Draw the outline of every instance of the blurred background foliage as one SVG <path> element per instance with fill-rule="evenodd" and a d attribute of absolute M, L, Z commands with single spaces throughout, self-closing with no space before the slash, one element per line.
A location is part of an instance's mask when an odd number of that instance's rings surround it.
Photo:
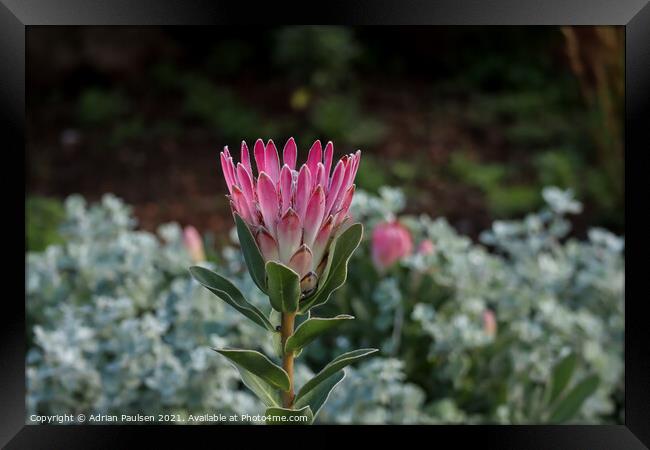
<path fill-rule="evenodd" d="M 245 29 L 237 27 L 185 29 L 181 28 L 77 27 L 56 30 L 36 27 L 28 34 L 28 140 L 29 194 L 62 199 L 74 191 L 96 200 L 105 192 L 115 192 L 133 205 L 142 227 L 149 230 L 168 220 L 192 223 L 202 229 L 224 231 L 228 225 L 215 210 L 226 213 L 227 203 L 213 200 L 224 189 L 215 164 L 215 152 L 225 145 L 236 148 L 241 140 L 272 137 L 281 144 L 292 134 L 305 149 L 316 139 L 333 140 L 340 154 L 360 147 L 364 152 L 364 170 L 359 174 L 358 185 L 372 193 L 387 184 L 404 185 L 409 195 L 408 211 L 447 217 L 454 226 L 474 237 L 495 218 L 516 217 L 541 205 L 538 193 L 546 184 L 573 189 L 585 204 L 585 213 L 573 224 L 579 235 L 593 222 L 622 233 L 624 226 L 622 109 L 623 103 L 623 33 L 620 27 L 453 28 L 443 27 L 358 27 L 313 26 Z"/>
<path fill-rule="evenodd" d="M 369 232 L 380 221 L 400 219 L 411 232 L 416 244 L 429 239 L 436 249 L 430 254 L 414 253 L 386 273 L 378 273 L 371 263 L 368 241 L 357 254 L 348 285 L 319 314 L 353 311 L 359 320 L 303 357 L 297 376 L 305 378 L 333 356 L 330 349 L 379 345 L 383 356 L 352 370 L 321 416 L 323 422 L 398 423 L 440 423 L 623 422 L 622 354 L 624 255 L 623 97 L 623 30 L 619 27 L 297 27 L 274 28 L 32 27 L 28 32 L 27 159 L 28 341 L 28 412 L 135 412 L 258 411 L 256 401 L 238 384 L 235 372 L 206 349 L 211 345 L 254 346 L 262 336 L 192 283 L 185 270 L 191 261 L 181 239 L 181 227 L 190 224 L 201 230 L 209 263 L 232 276 L 252 299 L 260 300 L 242 268 L 216 155 L 225 144 L 237 150 L 241 139 L 272 138 L 280 145 L 294 135 L 303 153 L 315 139 L 334 140 L 337 156 L 361 148 L 363 155 L 354 210 Z"/>

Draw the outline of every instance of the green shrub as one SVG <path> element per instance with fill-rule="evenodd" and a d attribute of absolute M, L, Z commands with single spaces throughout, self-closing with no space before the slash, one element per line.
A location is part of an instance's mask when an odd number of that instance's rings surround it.
<path fill-rule="evenodd" d="M 135 116 L 125 120 L 116 123 L 110 134 L 109 141 L 112 146 L 120 146 L 129 141 L 137 139 L 142 139 L 146 137 L 145 135 L 146 129 L 143 118 L 139 116 Z"/>
<path fill-rule="evenodd" d="M 528 184 L 514 182 L 510 180 L 513 170 L 501 163 L 483 163 L 477 162 L 463 152 L 454 152 L 451 156 L 449 167 L 452 175 L 465 184 L 480 189 L 485 195 L 488 208 L 492 215 L 499 217 L 511 217 L 536 207 L 539 203 L 539 198 L 535 180 Z"/>
<path fill-rule="evenodd" d="M 358 99 L 348 96 L 334 95 L 323 98 L 313 105 L 310 115 L 310 122 L 316 132 L 335 142 L 342 142 L 348 145 L 369 147 L 375 145 L 384 137 L 386 130 L 382 122 L 362 113 Z"/>
<path fill-rule="evenodd" d="M 58 200 L 50 198 L 38 196 L 28 196 L 26 202 L 26 224 L 27 246 L 28 251 L 42 251 L 50 245 L 56 244 L 61 242 L 62 238 L 59 232 L 59 227 L 65 216 L 65 212 L 62 203 Z"/>
<path fill-rule="evenodd" d="M 232 141 L 239 141 L 242 136 L 252 139 L 259 135 L 275 135 L 275 125 L 270 121 L 263 121 L 257 111 L 243 104 L 234 92 L 227 88 L 218 86 L 203 78 L 196 76 L 186 76 L 183 82 L 185 97 L 183 108 L 186 115 L 197 118 L 227 140 Z"/>
<path fill-rule="evenodd" d="M 130 103 L 126 97 L 121 92 L 106 90 L 99 88 L 88 88 L 82 92 L 78 100 L 77 107 L 77 117 L 81 125 L 86 126 L 100 126 L 109 124 L 117 119 L 127 112 L 130 107 Z"/>
<path fill-rule="evenodd" d="M 223 40 L 214 46 L 207 56 L 205 65 L 209 73 L 219 76 L 234 77 L 244 72 L 245 65 L 249 63 L 254 66 L 255 56 L 253 50 L 250 45 L 244 42 L 236 40 Z"/>
<path fill-rule="evenodd" d="M 277 66 L 295 80 L 303 84 L 310 85 L 318 89 L 331 89 L 340 87 L 341 83 L 350 78 L 352 71 L 352 64 L 360 52 L 360 48 L 353 35 L 351 30 L 343 27 L 327 26 L 293 26 L 282 29 L 277 33 L 273 53 L 273 57 Z"/>
<path fill-rule="evenodd" d="M 375 193 L 383 186 L 387 184 L 389 175 L 386 165 L 382 164 L 373 155 L 363 154 L 363 160 L 364 170 L 358 172 L 355 182 L 360 188 L 370 192 Z"/>

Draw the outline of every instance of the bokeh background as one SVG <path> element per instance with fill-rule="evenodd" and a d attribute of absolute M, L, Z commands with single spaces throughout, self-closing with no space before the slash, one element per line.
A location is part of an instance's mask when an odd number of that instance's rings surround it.
<path fill-rule="evenodd" d="M 190 282 L 185 269 L 193 260 L 204 259 L 247 285 L 237 250 L 217 154 L 225 144 L 237 150 L 242 139 L 271 138 L 280 146 L 292 135 L 304 153 L 315 139 L 334 140 L 337 155 L 363 150 L 354 210 L 369 230 L 345 291 L 339 293 L 322 313 L 351 312 L 360 319 L 302 359 L 304 375 L 321 367 L 331 352 L 359 344 L 382 347 L 382 356 L 349 373 L 320 420 L 361 423 L 450 423 L 622 422 L 622 357 L 624 246 L 623 107 L 624 75 L 623 28 L 614 27 L 255 27 L 30 27 L 27 36 L 27 192 L 28 412 L 193 411 L 204 409 L 256 410 L 257 404 L 238 383 L 235 371 L 204 349 L 215 341 L 260 346 L 261 337 Z M 371 263 L 371 233 L 380 223 L 399 221 L 409 232 L 413 249 L 382 271 Z M 202 235 L 202 253 L 190 252 L 180 230 L 190 224 Z"/>

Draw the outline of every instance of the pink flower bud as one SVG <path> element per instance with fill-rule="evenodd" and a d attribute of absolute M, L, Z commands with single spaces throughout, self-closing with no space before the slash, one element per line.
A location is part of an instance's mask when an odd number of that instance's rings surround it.
<path fill-rule="evenodd" d="M 372 257 L 375 267 L 380 271 L 384 271 L 395 263 L 412 253 L 413 244 L 411 235 L 407 228 L 396 221 L 378 224 L 373 231 L 372 236 Z"/>
<path fill-rule="evenodd" d="M 483 313 L 483 325 L 485 333 L 489 336 L 494 337 L 497 331 L 497 324 L 494 312 L 487 308 Z"/>
<path fill-rule="evenodd" d="M 430 255 L 434 253 L 435 249 L 435 247 L 432 241 L 428 239 L 421 241 L 418 247 L 418 253 L 424 255 Z"/>
<path fill-rule="evenodd" d="M 184 244 L 193 262 L 197 263 L 205 260 L 205 254 L 202 239 L 199 233 L 194 226 L 188 226 L 184 228 L 183 236 Z"/>

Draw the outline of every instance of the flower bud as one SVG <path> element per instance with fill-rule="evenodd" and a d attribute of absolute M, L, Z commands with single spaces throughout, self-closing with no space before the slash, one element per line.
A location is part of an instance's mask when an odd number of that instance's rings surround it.
<path fill-rule="evenodd" d="M 486 309 L 483 313 L 483 327 L 486 334 L 491 337 L 495 337 L 497 330 L 497 324 L 494 312 L 490 309 Z"/>
<path fill-rule="evenodd" d="M 183 237 L 183 241 L 186 248 L 193 262 L 198 263 L 206 260 L 205 255 L 204 248 L 201 236 L 194 226 L 188 226 L 184 228 Z"/>
<path fill-rule="evenodd" d="M 430 239 L 426 239 L 426 240 L 421 241 L 418 247 L 418 253 L 424 255 L 430 255 L 434 253 L 435 249 L 435 247 L 433 243 Z"/>
<path fill-rule="evenodd" d="M 380 271 L 384 271 L 405 257 L 411 254 L 413 246 L 413 242 L 409 230 L 398 222 L 385 222 L 376 226 L 372 235 L 372 257 L 375 267 Z"/>

